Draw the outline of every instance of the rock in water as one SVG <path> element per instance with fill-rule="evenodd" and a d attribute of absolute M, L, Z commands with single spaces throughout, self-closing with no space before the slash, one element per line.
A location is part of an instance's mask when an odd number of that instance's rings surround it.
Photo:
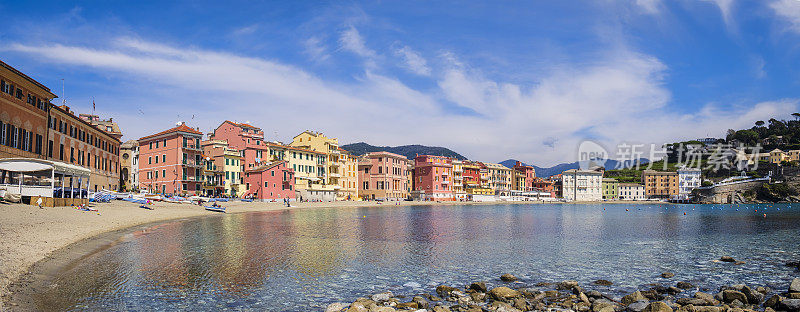
<path fill-rule="evenodd" d="M 393 295 L 391 292 L 383 292 L 385 293 L 376 294 L 371 297 L 372 300 L 378 302 L 387 301 L 394 296 Z"/>
<path fill-rule="evenodd" d="M 724 290 L 722 293 L 722 297 L 724 302 L 727 303 L 731 303 L 735 300 L 739 300 L 740 302 L 744 304 L 749 303 L 745 294 L 741 292 L 733 290 Z"/>
<path fill-rule="evenodd" d="M 676 286 L 681 289 L 689 289 L 694 288 L 694 284 L 693 286 L 691 283 L 680 281 L 682 282 L 678 282 Z"/>
<path fill-rule="evenodd" d="M 489 296 L 495 300 L 504 301 L 512 299 L 521 296 L 521 292 L 505 287 L 496 287 L 489 291 Z"/>
<path fill-rule="evenodd" d="M 652 302 L 641 312 L 673 312 L 673 309 L 663 302 L 658 301 L 656 302 Z"/>
<path fill-rule="evenodd" d="M 641 312 L 649 305 L 649 301 L 637 301 L 632 303 L 627 306 L 627 311 L 630 312 Z"/>
<path fill-rule="evenodd" d="M 780 302 L 779 306 L 779 310 L 794 312 L 800 311 L 800 299 L 785 299 Z"/>
<path fill-rule="evenodd" d="M 573 280 L 569 280 L 567 281 L 563 281 L 558 284 L 557 289 L 560 290 L 571 290 L 577 286 L 578 286 L 578 282 Z"/>
<path fill-rule="evenodd" d="M 610 281 L 602 279 L 600 279 L 593 282 L 595 285 L 606 286 L 610 286 L 614 284 Z"/>
<path fill-rule="evenodd" d="M 335 302 L 337 303 L 332 303 L 328 305 L 325 311 L 326 312 L 339 312 L 343 310 L 348 307 L 348 304 L 340 302 Z"/>
<path fill-rule="evenodd" d="M 800 278 L 795 278 L 791 283 L 789 289 L 790 292 L 800 292 Z"/>
<path fill-rule="evenodd" d="M 723 262 L 728 262 L 733 263 L 737 261 L 733 258 L 729 256 L 722 256 L 719 260 Z"/>
<path fill-rule="evenodd" d="M 476 291 L 481 292 L 486 292 L 487 290 L 487 288 L 485 282 L 474 282 L 472 283 L 471 283 L 469 288 Z"/>
<path fill-rule="evenodd" d="M 647 301 L 647 299 L 640 291 L 636 291 L 636 292 L 630 294 L 623 297 L 620 302 L 621 302 L 625 305 L 629 305 L 632 303 L 639 301 Z"/>
<path fill-rule="evenodd" d="M 505 282 L 512 282 L 517 280 L 517 279 L 514 275 L 506 273 L 501 276 L 500 279 Z"/>
<path fill-rule="evenodd" d="M 412 298 L 412 302 L 418 303 L 417 304 L 418 308 L 425 309 L 427 309 L 429 306 L 429 302 L 424 298 L 420 296 L 416 296 Z"/>
<path fill-rule="evenodd" d="M 674 273 L 670 272 L 665 272 L 661 274 L 662 278 L 670 278 L 674 277 Z"/>
<path fill-rule="evenodd" d="M 449 298 L 450 297 L 450 293 L 454 291 L 457 291 L 458 289 L 453 287 L 444 285 L 439 285 L 436 289 L 437 294 L 441 297 L 445 299 Z"/>

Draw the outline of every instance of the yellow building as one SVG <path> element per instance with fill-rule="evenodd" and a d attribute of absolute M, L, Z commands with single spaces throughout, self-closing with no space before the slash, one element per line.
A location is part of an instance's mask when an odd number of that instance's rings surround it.
<path fill-rule="evenodd" d="M 339 162 L 339 169 L 341 177 L 338 178 L 340 188 L 337 191 L 337 200 L 359 200 L 358 185 L 358 157 L 355 156 L 344 150 L 339 149 L 340 154 L 338 158 Z"/>
<path fill-rule="evenodd" d="M 484 163 L 488 170 L 488 187 L 493 190 L 494 190 L 496 195 L 509 195 L 512 188 L 514 178 L 514 170 L 504 166 L 500 164 L 490 163 Z"/>
<path fill-rule="evenodd" d="M 326 137 L 323 133 L 306 130 L 293 138 L 293 140 L 289 145 L 292 147 L 299 148 L 315 152 L 320 154 L 316 159 L 318 168 L 316 172 L 320 183 L 313 183 L 309 186 L 307 198 L 328 201 L 334 200 L 338 197 L 336 193 L 341 188 L 340 183 L 340 179 L 342 175 L 340 159 L 341 154 L 338 143 L 338 139 Z M 296 189 L 301 190 L 298 184 Z"/>
<path fill-rule="evenodd" d="M 465 190 L 464 184 L 463 173 L 463 161 L 454 159 L 451 163 L 453 167 L 453 183 L 452 187 L 456 200 L 466 200 L 466 196 L 467 194 Z"/>

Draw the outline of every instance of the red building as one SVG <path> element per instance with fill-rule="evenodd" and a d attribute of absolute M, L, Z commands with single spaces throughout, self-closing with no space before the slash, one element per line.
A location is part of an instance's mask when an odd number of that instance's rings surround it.
<path fill-rule="evenodd" d="M 256 168 L 263 163 L 269 160 L 268 156 L 265 160 L 264 155 L 267 150 L 267 145 L 264 141 L 264 133 L 260 128 L 247 124 L 234 122 L 226 120 L 214 130 L 210 137 L 211 140 L 224 140 L 228 142 L 228 146 L 244 152 L 244 165 L 245 171 Z"/>
<path fill-rule="evenodd" d="M 287 161 L 277 161 L 265 165 L 261 165 L 254 169 L 246 170 L 244 178 L 244 181 L 247 186 L 246 197 L 251 197 L 255 199 L 264 201 L 277 200 L 288 198 L 295 199 L 294 180 L 294 171 L 287 167 Z"/>
<path fill-rule="evenodd" d="M 202 148 L 200 144 L 202 133 L 181 123 L 180 125 L 171 129 L 139 139 L 140 152 L 139 159 L 139 188 L 147 190 L 151 193 L 191 195 L 201 195 L 202 172 L 201 171 L 204 164 L 202 157 Z"/>
<path fill-rule="evenodd" d="M 534 190 L 535 169 L 531 166 L 525 165 L 521 162 L 517 161 L 514 166 L 514 170 L 520 173 L 524 181 L 520 181 L 516 185 L 520 185 L 525 187 L 519 191 L 524 191 L 526 192 Z"/>
<path fill-rule="evenodd" d="M 414 190 L 418 195 L 421 200 L 455 200 L 455 196 L 452 187 L 452 161 L 449 157 L 426 155 L 419 155 L 415 158 L 414 175 L 413 173 L 414 183 Z"/>
<path fill-rule="evenodd" d="M 544 192 L 549 192 L 551 197 L 555 198 L 557 194 L 556 195 L 556 191 L 554 187 L 554 181 L 548 180 L 546 180 L 542 178 L 534 178 L 531 183 L 532 190 L 536 190 Z"/>

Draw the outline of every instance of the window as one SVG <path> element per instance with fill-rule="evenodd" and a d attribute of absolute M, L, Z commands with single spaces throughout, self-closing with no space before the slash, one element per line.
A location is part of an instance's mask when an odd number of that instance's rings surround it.
<path fill-rule="evenodd" d="M 162 177 L 166 177 L 166 170 L 164 169 L 162 169 Z"/>
<path fill-rule="evenodd" d="M 151 141 L 149 144 L 149 149 L 152 150 L 153 148 L 153 144 Z"/>
<path fill-rule="evenodd" d="M 275 174 L 275 171 L 273 171 L 275 170 L 271 171 L 271 176 L 273 176 L 274 178 Z"/>
<path fill-rule="evenodd" d="M 166 155 L 164 155 L 166 154 L 162 155 L 162 162 L 166 162 Z"/>

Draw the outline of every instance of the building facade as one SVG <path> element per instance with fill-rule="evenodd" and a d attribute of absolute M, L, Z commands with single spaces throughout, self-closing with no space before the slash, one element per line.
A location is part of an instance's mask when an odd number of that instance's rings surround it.
<path fill-rule="evenodd" d="M 294 188 L 294 173 L 292 169 L 287 167 L 288 163 L 285 161 L 278 161 L 262 165 L 256 168 L 245 171 L 244 181 L 247 187 L 246 196 L 255 200 L 268 201 L 276 201 L 284 199 L 294 200 L 296 195 Z"/>
<path fill-rule="evenodd" d="M 453 159 L 451 163 L 452 163 L 453 175 L 453 192 L 456 200 L 462 200 L 462 201 L 467 199 L 467 195 L 464 184 L 464 179 L 463 175 L 464 171 L 463 167 L 464 161 Z"/>
<path fill-rule="evenodd" d="M 46 145 L 48 141 L 48 118 L 51 107 L 50 100 L 57 97 L 47 87 L 0 60 L 0 106 L 3 110 L 0 110 L 0 158 L 32 158 L 47 159 L 46 152 Z"/>
<path fill-rule="evenodd" d="M 203 150 L 201 145 L 202 133 L 195 129 L 188 127 L 184 122 L 176 127 L 138 139 L 140 153 L 139 172 L 139 188 L 150 193 L 185 195 L 202 195 L 202 183 L 203 179 L 202 172 L 205 162 L 202 156 Z"/>
<path fill-rule="evenodd" d="M 236 197 L 241 197 L 247 189 L 243 183 L 244 159 L 242 152 L 229 146 L 226 141 L 218 140 L 207 140 L 201 142 L 204 158 L 208 159 L 215 165 L 212 167 L 222 171 L 223 194 L 227 196 Z"/>
<path fill-rule="evenodd" d="M 410 162 L 405 156 L 387 152 L 372 152 L 364 155 L 360 158 L 359 165 L 359 175 L 358 180 L 360 181 L 359 194 L 363 200 L 404 200 L 409 197 L 408 188 L 408 166 Z"/>
<path fill-rule="evenodd" d="M 325 136 L 323 133 L 306 130 L 294 137 L 292 141 L 289 145 L 293 147 L 309 150 L 321 153 L 318 163 L 321 165 L 318 171 L 320 183 L 311 185 L 309 192 L 320 194 L 333 193 L 334 199 L 343 197 L 344 193 L 338 194 L 341 189 L 340 180 L 342 176 L 342 170 L 340 161 L 341 151 L 338 144 L 338 139 Z M 298 188 L 302 187 L 298 184 Z"/>
<path fill-rule="evenodd" d="M 359 186 L 358 182 L 359 172 L 358 167 L 359 162 L 358 157 L 340 148 L 339 164 L 339 168 L 341 176 L 338 180 L 340 188 L 337 191 L 337 200 L 357 200 L 359 197 Z"/>
<path fill-rule="evenodd" d="M 616 200 L 619 198 L 618 195 L 619 182 L 615 179 L 611 178 L 602 178 L 602 200 Z"/>
<path fill-rule="evenodd" d="M 50 111 L 47 146 L 46 146 L 48 159 L 59 161 L 80 166 L 92 170 L 89 179 L 89 189 L 94 191 L 107 190 L 120 191 L 120 163 L 119 156 L 121 143 L 119 139 L 81 119 L 72 112 L 68 106 L 51 106 Z"/>
<path fill-rule="evenodd" d="M 683 200 L 687 200 L 692 191 L 696 188 L 701 186 L 701 170 L 696 168 L 682 168 L 677 171 L 678 177 L 678 199 Z"/>
<path fill-rule="evenodd" d="M 116 122 L 113 121 L 113 117 L 105 120 L 99 118 L 99 116 L 90 114 L 79 114 L 79 118 L 80 118 L 88 122 L 95 127 L 108 133 L 113 136 L 120 141 L 123 135 L 121 129 Z"/>
<path fill-rule="evenodd" d="M 496 195 L 506 196 L 510 195 L 510 191 L 512 190 L 514 178 L 514 174 L 513 170 L 500 164 L 492 163 L 484 163 L 488 171 L 488 187 L 494 190 Z"/>
<path fill-rule="evenodd" d="M 456 199 L 452 188 L 452 161 L 449 157 L 428 155 L 418 155 L 414 161 L 414 189 L 415 197 L 422 200 L 451 201 Z"/>
<path fill-rule="evenodd" d="M 561 177 L 563 191 L 563 198 L 569 201 L 598 201 L 602 200 L 602 172 L 591 170 L 586 170 L 573 169 L 562 172 Z"/>
<path fill-rule="evenodd" d="M 535 190 L 534 184 L 535 178 L 535 168 L 529 166 L 517 161 L 514 166 L 515 176 L 514 190 L 529 192 Z"/>
<path fill-rule="evenodd" d="M 627 201 L 642 201 L 647 199 L 645 188 L 644 184 L 632 183 L 619 183 L 619 199 Z"/>
<path fill-rule="evenodd" d="M 120 145 L 120 186 L 125 191 L 134 191 L 138 189 L 138 158 L 139 156 L 138 141 L 134 140 L 130 140 Z"/>
<path fill-rule="evenodd" d="M 675 172 L 662 172 L 651 170 L 644 170 L 642 173 L 642 182 L 645 186 L 646 196 L 649 198 L 668 199 L 676 197 L 678 194 L 678 174 Z"/>

